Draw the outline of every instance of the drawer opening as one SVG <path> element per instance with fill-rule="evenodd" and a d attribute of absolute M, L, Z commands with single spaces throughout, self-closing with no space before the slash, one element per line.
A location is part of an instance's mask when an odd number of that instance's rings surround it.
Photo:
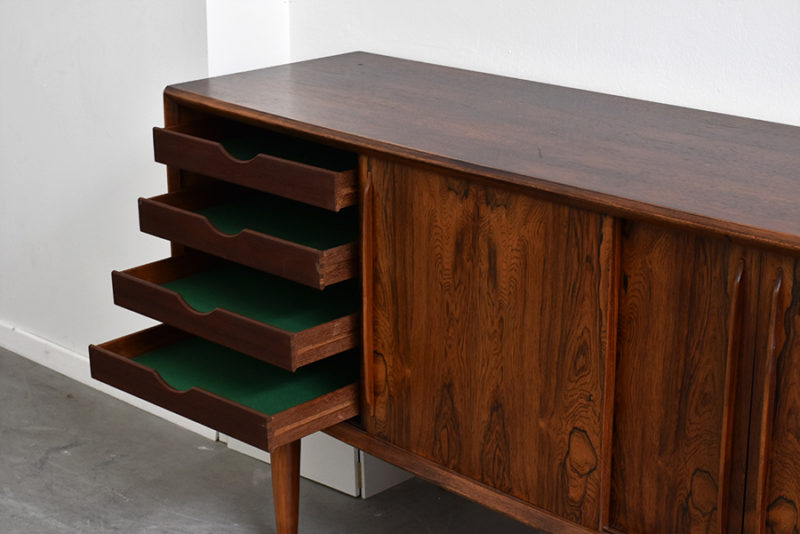
<path fill-rule="evenodd" d="M 198 253 L 192 253 L 155 262 L 121 272 L 115 271 L 112 275 L 115 302 L 119 305 L 237 350 L 291 370 L 328 356 L 353 348 L 358 345 L 357 326 L 361 302 L 359 280 L 350 280 L 330 286 L 321 291 L 250 268 Z"/>
<path fill-rule="evenodd" d="M 289 199 L 250 189 L 217 182 L 213 184 L 158 196 L 147 200 L 196 214 L 206 219 L 213 229 L 228 236 L 236 236 L 247 229 L 315 249 L 323 250 L 358 241 L 358 211 L 356 207 L 345 208 L 338 212 L 334 212 Z"/>
<path fill-rule="evenodd" d="M 92 377 L 267 451 L 358 415 L 358 357 L 352 350 L 308 366 L 293 374 L 230 349 L 190 335 L 165 325 L 155 327 L 89 348 Z"/>
<path fill-rule="evenodd" d="M 357 157 L 352 153 L 335 148 L 226 119 L 215 117 L 182 124 L 169 128 L 170 131 L 219 143 L 230 157 L 245 164 L 261 154 L 268 155 L 298 163 L 340 172 L 354 169 L 357 164 Z"/>
<path fill-rule="evenodd" d="M 174 279 L 163 282 L 160 286 L 179 295 L 184 302 L 195 311 L 206 314 L 218 309 L 225 309 L 248 318 L 291 332 L 299 332 L 357 312 L 360 305 L 358 284 L 346 282 L 332 286 L 321 292 L 266 273 L 231 263 L 209 262 L 206 269 L 195 272 L 191 269 L 177 271 Z M 162 264 L 152 264 L 155 276 L 160 279 Z M 168 265 L 176 266 L 177 262 Z"/>
<path fill-rule="evenodd" d="M 153 130 L 155 160 L 185 172 L 207 176 L 303 202 L 334 211 L 356 204 L 358 200 L 357 156 L 353 153 L 244 124 L 217 118 L 211 118 Z"/>
<path fill-rule="evenodd" d="M 235 235 L 246 229 L 250 229 L 309 247 L 317 249 L 327 249 L 354 242 L 358 239 L 358 210 L 353 207 L 344 209 L 337 213 L 273 195 L 238 188 L 232 192 L 225 191 L 220 201 L 211 203 L 206 207 L 196 210 L 199 214 L 205 216 L 214 227 L 227 235 Z"/>
<path fill-rule="evenodd" d="M 358 209 L 353 206 L 336 212 L 266 193 L 217 181 L 212 181 L 207 184 L 139 201 L 140 228 L 146 232 L 254 268 L 319 289 L 357 276 Z"/>

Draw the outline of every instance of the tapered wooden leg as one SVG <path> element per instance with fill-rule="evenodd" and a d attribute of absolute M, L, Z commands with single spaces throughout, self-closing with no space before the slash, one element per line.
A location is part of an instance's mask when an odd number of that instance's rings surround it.
<path fill-rule="evenodd" d="M 299 501 L 300 439 L 286 445 L 280 446 L 272 451 L 270 460 L 271 466 L 274 505 L 277 534 L 298 534 Z"/>

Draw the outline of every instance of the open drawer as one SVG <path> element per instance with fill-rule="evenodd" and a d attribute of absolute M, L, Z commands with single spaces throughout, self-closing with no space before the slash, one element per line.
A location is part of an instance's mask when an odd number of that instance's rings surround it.
<path fill-rule="evenodd" d="M 96 379 L 264 450 L 268 451 L 352 417 L 358 414 L 358 359 L 352 351 L 338 355 L 291 373 L 224 347 L 164 325 L 155 327 L 89 348 L 92 377 Z"/>
<path fill-rule="evenodd" d="M 338 210 L 356 203 L 358 191 L 356 172 L 357 159 L 352 153 L 228 120 L 210 118 L 205 120 L 182 124 L 173 127 L 153 129 L 155 160 L 174 167 L 227 181 L 332 210 Z"/>
<path fill-rule="evenodd" d="M 310 363 L 357 346 L 360 293 L 357 280 L 346 281 L 320 291 L 259 271 L 201 254 L 190 254 L 166 259 L 124 271 L 113 271 L 112 276 L 114 299 L 116 304 L 215 342 L 292 371 Z"/>
<path fill-rule="evenodd" d="M 347 208 L 338 213 L 268 194 L 235 186 L 217 183 L 209 186 L 196 188 L 139 200 L 140 227 L 142 231 L 233 261 L 320 289 L 330 285 L 357 276 L 356 242 L 358 238 L 358 211 L 354 208 Z"/>

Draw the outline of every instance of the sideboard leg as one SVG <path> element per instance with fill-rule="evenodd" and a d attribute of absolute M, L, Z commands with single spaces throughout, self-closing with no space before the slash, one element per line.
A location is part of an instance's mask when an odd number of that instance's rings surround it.
<path fill-rule="evenodd" d="M 274 508 L 277 534 L 298 534 L 299 498 L 300 439 L 282 446 L 278 447 L 271 452 L 271 466 Z"/>

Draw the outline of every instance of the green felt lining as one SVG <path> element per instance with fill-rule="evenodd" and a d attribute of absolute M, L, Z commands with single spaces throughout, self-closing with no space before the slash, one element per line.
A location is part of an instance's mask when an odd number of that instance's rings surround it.
<path fill-rule="evenodd" d="M 212 269 L 162 284 L 166 288 L 179 293 L 194 310 L 207 313 L 219 307 L 290 332 L 298 332 L 356 312 L 360 306 L 360 293 L 358 280 L 350 280 L 330 286 L 321 291 L 262 272 L 235 264 L 226 264 Z"/>
<path fill-rule="evenodd" d="M 205 340 L 193 337 L 136 357 L 134 361 L 153 369 L 173 388 L 182 391 L 195 387 L 211 392 L 263 413 L 272 415 L 301 404 L 357 381 L 359 372 L 356 354 L 352 351 L 331 357 L 301 368 L 293 373 Z"/>
<path fill-rule="evenodd" d="M 358 213 L 356 208 L 345 209 L 338 213 L 267 194 L 253 191 L 222 203 L 196 212 L 206 216 L 213 225 L 222 232 L 232 235 L 245 229 L 249 229 L 313 248 L 323 250 L 356 241 L 358 234 Z"/>
<path fill-rule="evenodd" d="M 227 152 L 236 159 L 247 161 L 262 153 L 289 160 L 335 171 L 346 171 L 356 167 L 356 159 L 353 154 L 322 145 L 320 145 L 295 138 L 290 138 L 258 129 L 252 129 L 232 135 L 220 141 Z"/>

